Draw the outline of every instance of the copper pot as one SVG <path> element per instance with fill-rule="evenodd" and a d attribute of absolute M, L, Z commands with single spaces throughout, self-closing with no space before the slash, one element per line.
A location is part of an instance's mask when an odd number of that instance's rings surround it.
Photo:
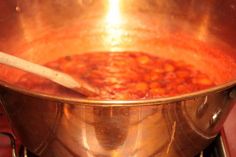
<path fill-rule="evenodd" d="M 193 93 L 172 97 L 146 100 L 108 101 L 103 101 L 51 96 L 46 94 L 28 91 L 18 87 L 13 83 L 25 73 L 5 66 L 0 66 L 0 91 L 2 103 L 8 116 L 15 134 L 29 150 L 42 157 L 70 157 L 74 156 L 89 157 L 146 157 L 150 156 L 163 157 L 185 157 L 193 156 L 209 144 L 218 133 L 236 98 L 236 54 L 235 50 L 236 20 L 236 0 L 201 1 L 197 0 L 188 1 L 184 0 L 175 1 L 171 0 L 71 0 L 42 1 L 32 0 L 1 0 L 0 5 L 0 50 L 7 52 L 37 63 L 42 64 L 62 56 L 84 52 L 99 51 L 119 51 L 123 50 L 151 52 L 162 57 L 188 61 L 189 64 L 208 74 L 219 85 L 213 88 Z"/>

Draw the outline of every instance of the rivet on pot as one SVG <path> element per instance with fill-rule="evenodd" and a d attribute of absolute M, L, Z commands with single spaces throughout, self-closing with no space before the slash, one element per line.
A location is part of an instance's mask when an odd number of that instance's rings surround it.
<path fill-rule="evenodd" d="M 230 91 L 229 96 L 231 99 L 235 99 L 236 97 L 236 88 L 234 88 Z"/>
<path fill-rule="evenodd" d="M 209 128 L 215 127 L 218 122 L 220 118 L 220 116 L 222 112 L 221 108 L 220 110 L 219 108 L 218 111 L 214 113 L 209 123 Z"/>

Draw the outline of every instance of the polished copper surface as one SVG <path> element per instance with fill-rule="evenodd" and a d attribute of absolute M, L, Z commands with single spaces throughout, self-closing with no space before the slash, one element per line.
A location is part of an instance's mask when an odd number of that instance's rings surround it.
<path fill-rule="evenodd" d="M 171 98 L 154 100 L 116 101 L 99 101 L 53 97 L 20 89 L 14 86 L 14 82 L 25 73 L 1 65 L 0 76 L 2 81 L 0 90 L 2 103 L 9 118 L 15 134 L 31 152 L 44 157 L 93 157 L 97 156 L 112 157 L 130 156 L 135 157 L 147 157 L 151 156 L 162 157 L 185 157 L 193 156 L 209 144 L 218 133 L 227 115 L 235 101 L 235 87 L 236 69 L 235 54 L 236 0 L 189 1 L 185 0 L 176 1 L 170 0 L 133 0 L 129 1 L 121 0 L 65 0 L 49 1 L 5 0 L 0 2 L 0 50 L 40 64 L 45 63 L 61 56 L 94 51 L 120 51 L 124 50 L 149 52 L 165 58 L 169 58 L 187 61 L 195 67 L 209 75 L 219 86 L 212 89 L 193 94 Z"/>
<path fill-rule="evenodd" d="M 164 156 L 176 157 L 191 156 L 200 151 L 216 136 L 227 114 L 235 101 L 229 97 L 229 90 L 207 96 L 170 104 L 165 104 L 157 106 L 111 107 L 86 106 L 82 104 L 70 104 L 32 97 L 2 88 L 4 104 L 12 123 L 13 128 L 22 142 L 33 152 L 44 157 L 85 156 Z"/>

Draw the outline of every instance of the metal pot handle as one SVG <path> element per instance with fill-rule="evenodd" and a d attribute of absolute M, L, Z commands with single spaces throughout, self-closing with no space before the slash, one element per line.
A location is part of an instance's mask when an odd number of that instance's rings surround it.
<path fill-rule="evenodd" d="M 19 156 L 16 154 L 16 142 L 14 137 L 11 133 L 5 132 L 0 132 L 0 135 L 5 136 L 6 136 L 10 139 L 10 143 L 12 150 L 12 157 L 21 157 Z M 27 151 L 26 147 L 22 147 L 23 149 L 23 156 L 22 157 L 28 157 Z"/>
<path fill-rule="evenodd" d="M 219 108 L 212 116 L 211 120 L 209 122 L 209 127 L 215 127 L 217 124 L 221 119 L 221 117 L 223 113 L 222 108 Z M 233 87 L 229 93 L 228 98 L 229 99 L 232 101 L 235 101 L 236 99 L 236 87 Z M 236 103 L 232 103 L 232 102 L 230 103 L 234 105 Z"/>
<path fill-rule="evenodd" d="M 10 139 L 10 143 L 12 150 L 12 157 L 17 157 L 16 152 L 16 144 L 14 136 L 12 134 L 5 132 L 0 132 L 0 135 L 6 136 Z"/>

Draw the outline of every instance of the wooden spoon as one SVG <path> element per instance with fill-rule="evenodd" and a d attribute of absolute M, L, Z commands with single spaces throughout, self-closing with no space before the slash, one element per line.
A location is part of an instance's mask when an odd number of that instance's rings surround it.
<path fill-rule="evenodd" d="M 31 73 L 35 74 L 42 77 L 46 78 L 64 87 L 68 88 L 81 94 L 87 96 L 92 96 L 97 95 L 101 92 L 98 89 L 90 85 L 84 81 L 82 80 L 76 79 L 76 80 L 69 75 L 62 72 L 60 72 L 44 66 L 30 62 L 12 55 L 10 55 L 6 53 L 0 51 L 0 63 L 3 64 Z"/>

